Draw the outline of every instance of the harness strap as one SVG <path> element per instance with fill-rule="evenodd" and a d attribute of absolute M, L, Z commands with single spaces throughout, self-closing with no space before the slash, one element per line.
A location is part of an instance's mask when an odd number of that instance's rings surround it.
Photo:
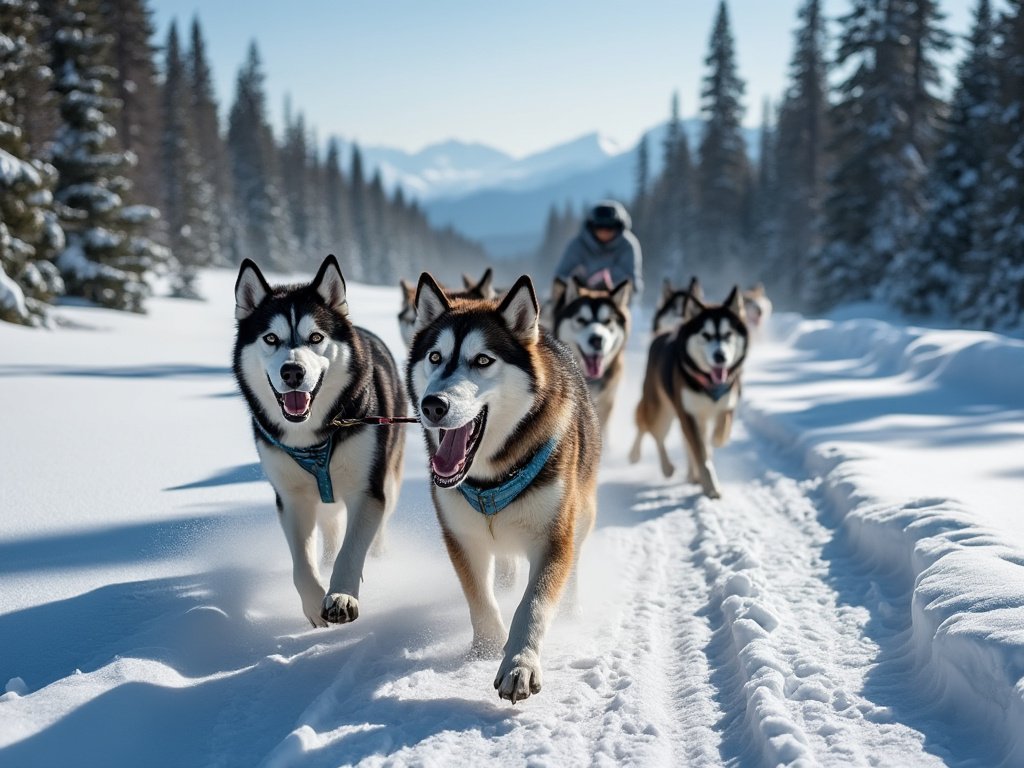
<path fill-rule="evenodd" d="M 543 469 L 557 445 L 557 440 L 553 437 L 538 450 L 528 463 L 516 471 L 502 484 L 494 488 L 480 489 L 467 482 L 461 484 L 457 487 L 467 502 L 478 512 L 488 517 L 494 516 L 515 501 L 532 483 Z"/>
<path fill-rule="evenodd" d="M 304 448 L 297 448 L 286 445 L 269 433 L 255 418 L 253 422 L 264 438 L 273 445 L 286 453 L 303 469 L 313 475 L 316 480 L 321 500 L 325 503 L 335 503 L 329 466 L 334 444 L 334 433 L 331 433 L 325 441 L 317 445 Z"/>

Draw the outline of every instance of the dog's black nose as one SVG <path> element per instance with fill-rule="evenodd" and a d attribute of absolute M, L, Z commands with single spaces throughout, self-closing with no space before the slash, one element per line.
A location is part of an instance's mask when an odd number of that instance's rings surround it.
<path fill-rule="evenodd" d="M 721 365 L 725 363 L 727 358 L 725 354 L 720 350 L 716 350 L 713 356 L 713 360 L 716 364 Z"/>
<path fill-rule="evenodd" d="M 282 378 L 286 386 L 296 388 L 302 383 L 305 375 L 305 371 L 303 367 L 296 363 L 290 362 L 282 365 L 280 372 Z"/>
<path fill-rule="evenodd" d="M 599 351 L 603 349 L 604 339 L 603 337 L 597 334 L 593 334 L 589 339 L 589 343 L 591 347 L 595 350 Z"/>
<path fill-rule="evenodd" d="M 447 413 L 450 407 L 450 403 L 446 398 L 436 395 L 429 395 L 423 399 L 421 406 L 421 412 L 429 421 L 436 422 L 440 421 Z"/>

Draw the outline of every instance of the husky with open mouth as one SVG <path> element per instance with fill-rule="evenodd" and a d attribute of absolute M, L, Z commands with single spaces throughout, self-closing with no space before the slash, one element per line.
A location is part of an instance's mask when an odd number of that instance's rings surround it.
<path fill-rule="evenodd" d="M 402 293 L 402 307 L 398 317 L 401 335 L 407 349 L 411 347 L 412 341 L 416 326 L 416 311 L 415 306 L 416 286 L 402 278 L 399 283 Z M 493 271 L 489 266 L 479 281 L 475 281 L 467 274 L 462 274 L 463 290 L 459 291 L 443 288 L 446 294 L 452 298 L 469 299 L 485 299 L 489 300 L 497 297 L 498 293 L 493 284 Z"/>
<path fill-rule="evenodd" d="M 541 690 L 541 646 L 551 617 L 568 583 L 570 599 L 575 599 L 575 572 L 580 548 L 595 521 L 597 472 L 601 443 L 597 417 L 582 376 L 570 351 L 538 327 L 539 307 L 531 280 L 523 275 L 501 301 L 451 299 L 426 272 L 420 279 L 416 298 L 417 326 L 407 370 L 407 390 L 424 428 L 429 461 L 432 495 L 445 543 L 469 605 L 475 653 L 501 653 L 502 659 L 494 683 L 500 697 L 515 702 Z M 495 558 L 523 554 L 531 565 L 526 589 L 507 633 L 493 590 Z"/>
<path fill-rule="evenodd" d="M 254 437 L 263 470 L 274 489 L 279 518 L 292 554 L 294 583 L 300 595 L 303 612 L 314 626 L 354 621 L 359 615 L 359 591 L 365 557 L 372 544 L 382 550 L 385 523 L 396 505 L 401 481 L 404 429 L 398 426 L 375 427 L 359 422 L 376 416 L 406 416 L 407 402 L 395 361 L 380 339 L 350 322 L 346 286 L 335 256 L 327 256 L 311 284 L 270 287 L 254 261 L 244 260 L 235 287 L 237 330 L 233 365 L 236 379 L 251 412 Z M 328 588 L 322 587 L 316 554 L 318 524 L 321 532 L 323 562 L 334 564 Z"/>
<path fill-rule="evenodd" d="M 606 426 L 612 410 L 616 393 L 625 370 L 624 351 L 630 328 L 629 304 L 632 288 L 628 279 L 612 289 L 587 287 L 573 276 L 560 292 L 561 298 L 554 312 L 554 335 L 574 353 L 587 381 L 587 385 L 596 407 L 602 432 Z"/>
<path fill-rule="evenodd" d="M 748 329 L 745 321 L 743 301 L 737 286 L 722 305 L 706 305 L 691 296 L 687 301 L 685 317 L 676 330 L 664 332 L 655 337 L 650 346 L 642 397 L 636 409 L 637 436 L 630 452 L 630 462 L 640 461 L 642 437 L 649 432 L 656 441 L 663 473 L 668 478 L 674 473 L 674 467 L 667 454 L 664 441 L 674 421 L 678 419 L 681 425 L 688 458 L 688 481 L 699 483 L 710 498 L 720 498 L 721 490 L 712 461 L 713 447 L 722 447 L 728 442 L 735 410 L 740 399 L 742 367 L 748 350 Z"/>

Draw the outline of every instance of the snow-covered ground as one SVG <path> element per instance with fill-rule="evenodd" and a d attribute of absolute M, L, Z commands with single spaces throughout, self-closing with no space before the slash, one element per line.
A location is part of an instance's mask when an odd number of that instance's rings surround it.
<path fill-rule="evenodd" d="M 918 329 L 876 320 L 810 321 L 783 315 L 753 353 L 733 443 L 717 455 L 726 498 L 709 502 L 688 485 L 660 479 L 650 442 L 640 466 L 625 462 L 647 339 L 637 333 L 603 463 L 598 526 L 583 552 L 583 617 L 556 620 L 545 648 L 545 690 L 514 707 L 498 699 L 491 685 L 496 662 L 465 659 L 470 633 L 467 609 L 440 541 L 429 498 L 421 436 L 410 429 L 405 481 L 386 556 L 368 563 L 358 622 L 324 630 L 309 629 L 291 583 L 289 558 L 230 370 L 234 273 L 205 274 L 206 303 L 153 299 L 147 318 L 72 306 L 59 311 L 73 325 L 51 333 L 0 324 L 0 684 L 0 766 L 642 765 L 1024 765 L 1024 473 L 1024 343 L 988 334 Z M 396 321 L 398 290 L 350 286 L 352 315 L 402 352 Z M 519 594 L 502 597 L 510 613 Z"/>

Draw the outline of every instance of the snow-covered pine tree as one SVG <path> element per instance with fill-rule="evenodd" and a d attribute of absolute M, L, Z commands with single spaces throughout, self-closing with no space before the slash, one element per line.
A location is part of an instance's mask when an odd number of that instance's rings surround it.
<path fill-rule="evenodd" d="M 194 139 L 194 147 L 200 159 L 200 171 L 212 194 L 212 203 L 202 211 L 203 229 L 208 234 L 206 241 L 211 263 L 225 265 L 230 262 L 229 244 L 234 241 L 239 228 L 234 212 L 231 179 L 226 147 L 221 133 L 212 72 L 207 59 L 205 43 L 198 17 L 194 17 L 191 25 L 190 46 L 187 54 L 190 100 L 191 133 Z M 239 255 L 236 262 L 245 256 Z"/>
<path fill-rule="evenodd" d="M 1 0 L 0 5 L 0 320 L 35 325 L 46 323 L 46 302 L 63 291 L 63 282 L 51 260 L 64 246 L 64 236 L 53 211 L 51 190 L 56 178 L 55 168 L 34 158 L 24 127 L 27 112 L 40 94 L 48 89 L 51 74 L 38 41 L 38 27 L 42 21 L 32 0 Z"/>
<path fill-rule="evenodd" d="M 164 51 L 165 57 L 163 92 L 163 107 L 162 162 L 163 208 L 169 242 L 175 258 L 172 276 L 172 295 L 183 298 L 199 298 L 196 282 L 199 268 L 211 265 L 218 237 L 206 212 L 215 204 L 213 188 L 203 175 L 190 117 L 191 95 L 187 73 L 181 50 L 176 22 L 171 24 Z"/>
<path fill-rule="evenodd" d="M 307 133 L 304 115 L 300 112 L 292 119 L 290 97 L 286 96 L 284 133 L 283 142 L 279 152 L 281 171 L 282 190 L 289 212 L 293 235 L 298 244 L 300 251 L 309 258 L 309 240 L 310 236 L 308 178 L 308 163 L 309 149 L 307 145 Z"/>
<path fill-rule="evenodd" d="M 349 198 L 352 227 L 353 257 L 351 262 L 353 267 L 353 280 L 364 280 L 369 278 L 372 267 L 370 262 L 372 250 L 370 231 L 370 220 L 368 212 L 367 194 L 362 157 L 358 145 L 353 144 L 350 165 L 350 193 Z"/>
<path fill-rule="evenodd" d="M 397 279 L 395 268 L 396 259 L 390 223 L 391 213 L 389 202 L 383 186 L 382 176 L 378 167 L 366 189 L 366 200 L 367 222 L 370 244 L 369 274 L 368 279 L 378 284 L 390 283 Z"/>
<path fill-rule="evenodd" d="M 777 254 L 779 244 L 778 239 L 779 197 L 780 192 L 776 148 L 778 131 L 770 99 L 763 100 L 758 162 L 754 182 L 750 190 L 750 227 L 751 237 L 748 243 L 747 263 L 751 266 L 748 272 L 750 278 L 762 281 L 776 277 L 775 267 L 780 261 Z"/>
<path fill-rule="evenodd" d="M 276 146 L 267 116 L 263 71 L 257 46 L 254 41 L 250 46 L 246 62 L 238 74 L 235 97 L 229 116 L 228 145 L 231 161 L 235 205 L 241 229 L 237 237 L 239 256 L 246 256 L 274 268 L 286 270 L 297 267 L 298 248 L 292 236 L 287 208 L 282 198 Z"/>
<path fill-rule="evenodd" d="M 695 266 L 686 264 L 695 251 L 694 227 L 696 222 L 693 163 L 687 134 L 682 124 L 678 94 L 673 93 L 670 123 L 665 143 L 661 193 L 662 199 L 658 215 L 663 227 L 662 245 L 665 255 L 663 272 L 678 282 L 685 280 L 687 271 L 693 272 Z"/>
<path fill-rule="evenodd" d="M 979 226 L 987 218 L 983 200 L 993 183 L 990 153 L 993 141 L 993 126 L 998 118 L 997 83 L 993 57 L 994 23 L 989 0 L 978 0 L 972 31 L 968 37 L 968 50 L 958 68 L 958 82 L 945 128 L 944 144 L 935 156 L 928 183 L 928 204 L 917 241 L 903 261 L 902 282 L 893 297 L 903 310 L 913 314 L 958 314 L 965 320 L 971 313 L 982 287 L 988 283 L 991 266 L 991 249 L 983 246 L 988 237 Z"/>
<path fill-rule="evenodd" d="M 834 166 L 824 210 L 824 247 L 814 256 L 812 307 L 825 310 L 838 303 L 886 296 L 897 290 L 923 207 L 923 182 L 929 160 L 937 147 L 942 103 L 933 93 L 940 83 L 934 55 L 950 48 L 950 38 L 939 25 L 943 17 L 933 0 L 854 0 L 852 10 L 842 19 L 837 65 L 851 74 L 838 86 L 838 97 L 830 112 Z"/>
<path fill-rule="evenodd" d="M 118 119 L 114 122 L 120 147 L 133 153 L 137 161 L 127 169 L 126 176 L 132 181 L 134 198 L 145 204 L 159 208 L 162 201 L 160 128 L 161 124 L 161 102 L 156 70 L 156 47 L 151 42 L 156 32 L 146 0 L 100 0 L 100 20 L 96 31 L 110 36 L 111 44 L 108 49 L 109 62 L 116 72 L 110 92 L 120 103 Z"/>
<path fill-rule="evenodd" d="M 330 232 L 331 223 L 326 204 L 327 172 L 325 162 L 321 160 L 318 132 L 312 127 L 309 131 L 307 163 L 306 161 L 306 185 L 308 192 L 309 207 L 307 212 L 309 233 L 305 254 L 311 266 L 318 266 L 326 254 L 333 253 L 337 256 L 342 256 L 335 251 Z"/>
<path fill-rule="evenodd" d="M 807 267 L 809 256 L 820 248 L 820 215 L 825 191 L 826 161 L 825 147 L 828 141 L 826 60 L 827 42 L 826 24 L 821 8 L 821 0 L 806 0 L 798 12 L 800 24 L 795 34 L 795 46 L 789 69 L 789 82 L 779 110 L 774 148 L 777 185 L 775 240 L 769 267 L 764 274 L 769 292 L 784 305 L 802 306 L 807 293 L 813 290 L 813 282 L 807 281 Z"/>
<path fill-rule="evenodd" d="M 997 41 L 994 53 L 998 85 L 998 115 L 993 130 L 992 152 L 994 173 L 987 205 L 986 246 L 991 254 L 989 275 L 973 304 L 974 316 L 987 327 L 1019 331 L 1024 330 L 1024 129 L 1024 0 L 1009 0 L 998 24 Z"/>
<path fill-rule="evenodd" d="M 744 109 L 741 102 L 745 88 L 737 73 L 734 42 L 725 0 L 721 0 L 709 43 L 709 51 L 704 61 L 709 73 L 704 78 L 701 96 L 705 125 L 698 153 L 697 186 L 699 213 L 698 224 L 699 246 L 695 255 L 700 261 L 697 271 L 736 269 L 744 255 L 745 217 L 750 180 L 750 169 L 741 129 L 741 123 Z"/>
<path fill-rule="evenodd" d="M 651 190 L 649 142 L 648 135 L 644 133 L 637 145 L 634 175 L 634 193 L 631 208 L 634 225 L 644 221 Z"/>
<path fill-rule="evenodd" d="M 341 166 L 340 150 L 337 139 L 332 137 L 328 143 L 324 172 L 324 191 L 323 202 L 327 224 L 327 250 L 337 256 L 346 275 L 352 270 L 353 257 L 352 224 L 348 187 Z"/>
<path fill-rule="evenodd" d="M 116 146 L 117 131 L 111 121 L 116 119 L 119 102 L 108 94 L 117 72 L 107 64 L 109 37 L 98 33 L 100 10 L 98 0 L 67 0 L 56 5 L 52 49 L 55 84 L 62 121 L 52 147 L 52 161 L 60 176 L 55 193 L 68 243 L 56 261 L 70 293 L 111 308 L 142 311 L 144 299 L 150 292 L 144 275 L 169 259 L 169 252 L 138 231 L 150 228 L 159 217 L 158 210 L 147 206 L 124 204 L 131 191 L 131 181 L 123 175 L 134 157 Z"/>

